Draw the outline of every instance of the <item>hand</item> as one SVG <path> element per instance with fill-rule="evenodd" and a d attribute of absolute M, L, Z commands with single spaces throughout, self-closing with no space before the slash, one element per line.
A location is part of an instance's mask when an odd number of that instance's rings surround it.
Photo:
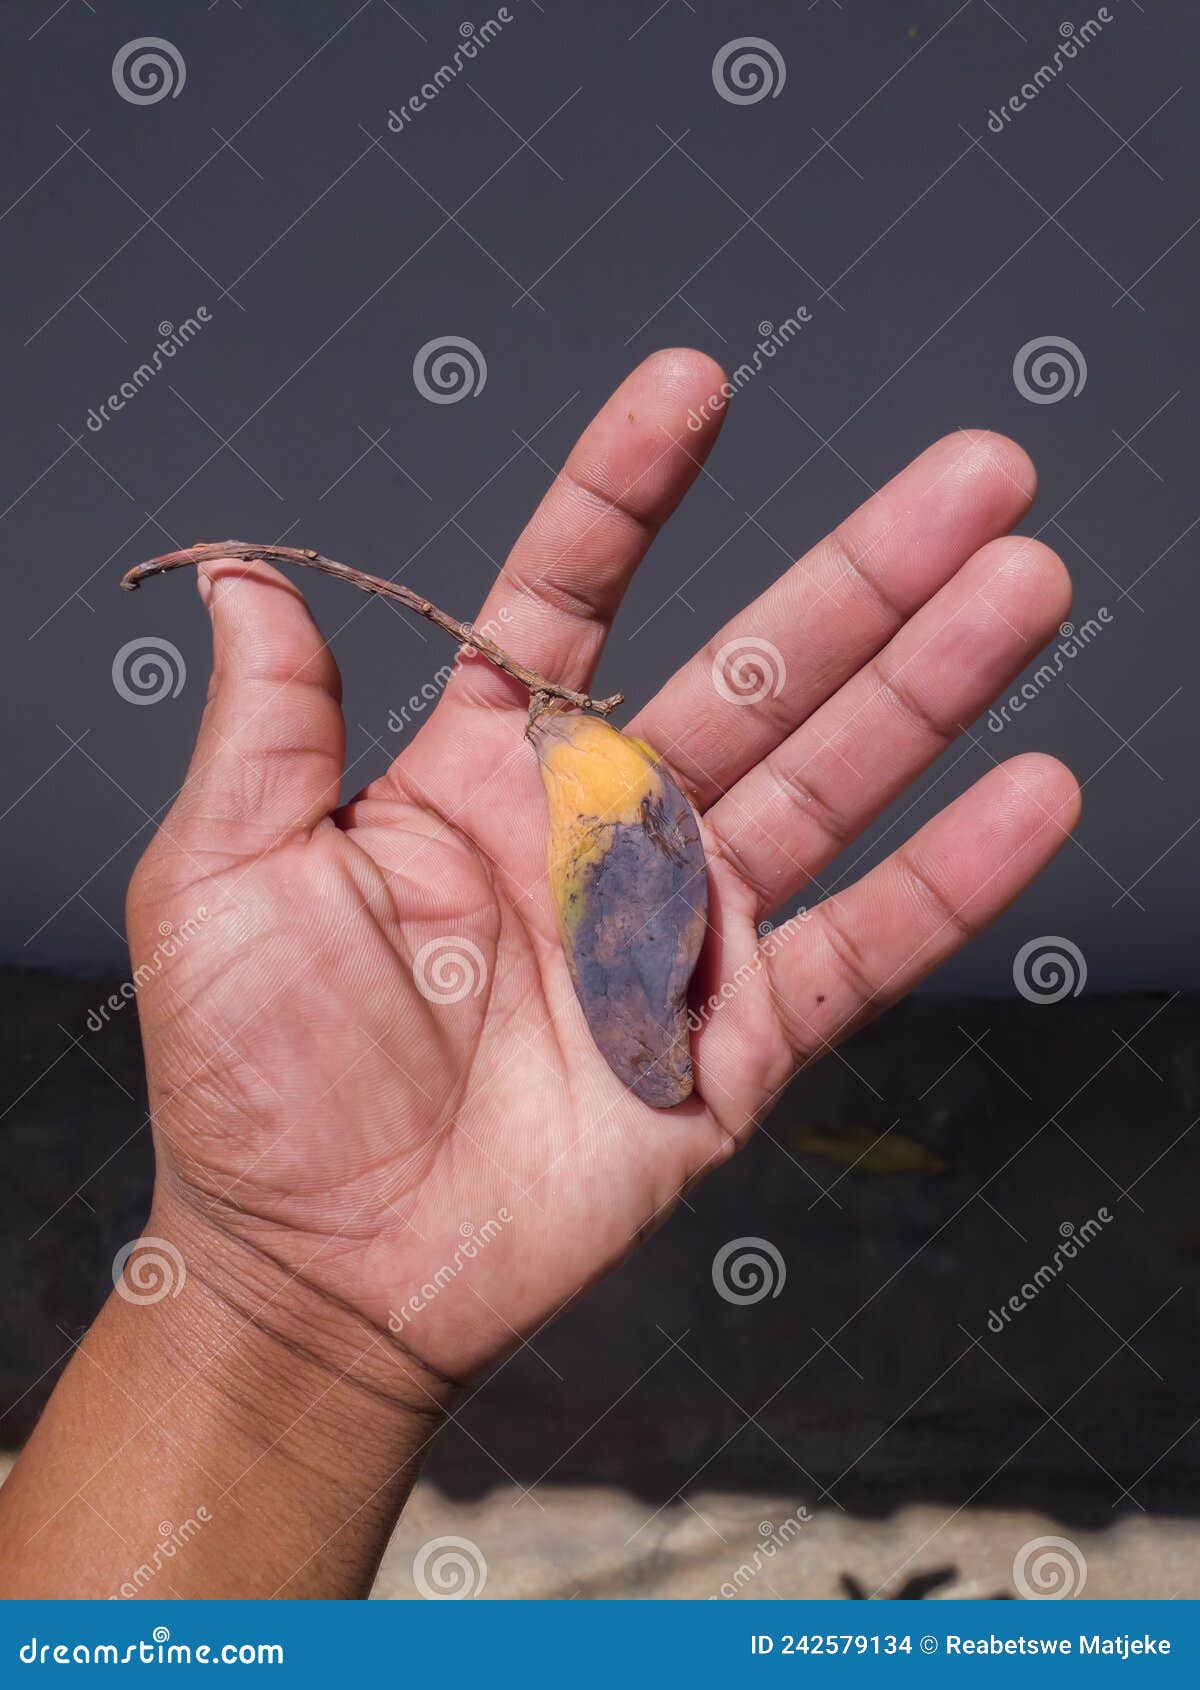
<path fill-rule="evenodd" d="M 486 1366 L 624 1256 L 670 1213 L 681 1191 L 742 1145 L 792 1074 L 905 993 L 1015 898 L 1064 841 L 1078 815 L 1078 788 L 1059 763 L 1030 755 L 996 767 L 869 873 L 759 943 L 757 925 L 824 871 L 1030 659 L 1067 615 L 1070 585 L 1062 562 L 1035 540 L 1002 538 L 1029 508 L 1035 475 L 1022 450 L 998 436 L 963 432 L 935 444 L 709 641 L 630 726 L 665 757 L 700 811 L 710 870 L 710 931 L 696 980 L 695 1095 L 677 1110 L 658 1114 L 625 1092 L 594 1049 L 572 990 L 545 887 L 545 800 L 525 729 L 527 694 L 479 658 L 460 659 L 432 715 L 388 771 L 339 811 L 344 735 L 337 671 L 297 587 L 261 563 L 207 564 L 200 583 L 214 623 L 214 677 L 194 759 L 180 797 L 133 877 L 128 922 L 135 967 L 149 970 L 139 996 L 160 1172 L 152 1230 L 260 1260 L 397 1346 L 418 1390 L 433 1395 Z M 516 658 L 555 680 L 586 689 L 623 592 L 655 533 L 700 469 L 721 419 L 688 427 L 722 377 L 700 353 L 655 354 L 626 380 L 587 430 L 512 553 L 478 618 Z M 767 652 L 761 702 L 729 697 L 741 640 Z M 247 1289 L 246 1316 L 270 1322 L 270 1309 Z M 163 923 L 172 924 L 174 956 L 164 961 Z"/>

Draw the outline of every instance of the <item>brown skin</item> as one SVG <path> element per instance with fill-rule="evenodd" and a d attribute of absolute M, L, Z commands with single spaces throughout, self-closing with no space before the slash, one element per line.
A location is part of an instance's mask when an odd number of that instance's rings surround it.
<path fill-rule="evenodd" d="M 999 539 L 1027 511 L 1033 472 L 1019 448 L 993 435 L 956 435 L 931 448 L 726 627 L 630 726 L 664 755 L 700 809 L 710 869 L 710 930 L 695 989 L 703 1000 L 739 973 L 743 983 L 694 1037 L 697 1092 L 676 1111 L 651 1111 L 620 1087 L 588 1039 L 557 939 L 545 881 L 545 802 L 525 730 L 527 693 L 481 659 L 468 659 L 393 767 L 339 811 L 343 732 L 336 667 L 295 586 L 262 562 L 208 562 L 201 578 L 214 630 L 214 681 L 186 785 L 135 873 L 127 908 L 134 965 L 153 957 L 163 921 L 195 929 L 139 995 L 159 1167 L 148 1233 L 174 1243 L 187 1267 L 181 1293 L 144 1308 L 115 1295 L 72 1362 L 0 1502 L 0 1593 L 107 1595 L 147 1556 L 160 1522 L 214 1515 L 163 1576 L 181 1595 L 364 1595 L 432 1429 L 457 1392 L 619 1261 L 670 1213 L 683 1189 L 734 1153 L 795 1071 L 908 990 L 1011 902 L 1064 842 L 1079 813 L 1076 783 L 1053 759 L 1026 756 L 991 770 L 879 866 L 792 925 L 758 969 L 756 923 L 831 861 L 1021 669 L 1066 616 L 1070 589 L 1062 564 L 1036 541 Z M 499 619 L 514 657 L 565 685 L 587 689 L 611 615 L 651 538 L 696 474 L 721 417 L 694 433 L 686 421 L 718 387 L 720 371 L 699 353 L 667 352 L 637 368 L 589 427 L 514 550 L 477 620 Z M 714 655 L 743 636 L 772 641 L 786 680 L 761 706 L 728 702 L 712 684 Z M 450 937 L 473 972 L 458 1001 L 437 1001 L 413 979 L 421 947 Z M 495 1230 L 464 1264 L 464 1229 Z"/>

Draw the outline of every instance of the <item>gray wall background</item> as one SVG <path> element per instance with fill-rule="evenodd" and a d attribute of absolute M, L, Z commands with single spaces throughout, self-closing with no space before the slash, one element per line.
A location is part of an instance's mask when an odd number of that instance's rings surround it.
<path fill-rule="evenodd" d="M 658 345 L 690 342 L 737 366 L 761 334 L 805 304 L 813 322 L 737 399 L 707 476 L 654 549 L 617 628 L 602 680 L 637 705 L 703 636 L 931 438 L 961 425 L 1012 432 L 1038 460 L 1043 488 L 1031 523 L 1072 567 L 1078 624 L 1108 607 L 1105 631 L 999 736 L 983 722 L 930 773 L 907 828 L 1002 757 L 1036 745 L 1065 757 L 1086 785 L 1082 830 L 1033 893 L 939 982 L 939 989 L 1010 992 L 1012 953 L 1031 934 L 1064 934 L 1084 949 L 1093 988 L 1200 985 L 1193 888 L 1200 832 L 1193 749 L 1197 545 L 1195 316 L 1200 250 L 1193 81 L 1200 16 L 1183 0 L 1109 0 L 1110 23 L 997 135 L 987 120 L 1098 8 L 1006 0 L 826 0 L 803 4 L 509 3 L 512 21 L 399 136 L 386 121 L 453 53 L 463 25 L 496 15 L 405 0 L 104 4 L 34 0 L 4 7 L 3 298 L 0 511 L 7 760 L 1 960 L 92 972 L 123 967 L 123 888 L 152 822 L 178 788 L 205 691 L 207 628 L 189 587 L 176 580 L 124 597 L 118 574 L 137 559 L 204 537 L 281 537 L 410 581 L 469 616 L 569 442 L 627 367 Z M 352 788 L 371 777 L 401 742 L 387 721 L 449 655 L 433 632 L 326 582 L 306 583 L 346 675 Z M 413 385 L 413 354 L 443 335 L 471 339 L 487 359 L 483 391 L 452 405 L 431 405 Z M 113 688 L 113 655 L 135 636 L 170 640 L 187 666 L 180 694 L 139 708 Z M 779 96 L 734 105 L 714 89 L 713 55 L 738 36 L 766 37 L 787 66 Z M 139 106 L 117 95 L 111 65 L 125 42 L 166 36 L 187 66 L 178 96 Z M 1054 404 L 1032 404 L 1013 383 L 1017 349 L 1052 335 L 1073 341 L 1087 363 L 1086 385 Z M 122 413 L 94 432 L 87 416 L 199 305 L 212 321 Z"/>

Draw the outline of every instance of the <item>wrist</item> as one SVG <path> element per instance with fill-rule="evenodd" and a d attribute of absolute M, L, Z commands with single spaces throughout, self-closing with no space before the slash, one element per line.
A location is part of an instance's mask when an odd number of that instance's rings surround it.
<path fill-rule="evenodd" d="M 271 1549 L 252 1544 L 253 1574 L 241 1567 L 237 1588 L 265 1595 L 344 1594 L 365 1589 L 430 1443 L 452 1403 L 454 1390 L 426 1373 L 383 1332 L 279 1265 L 266 1253 L 159 1190 L 145 1229 L 146 1245 L 132 1253 L 95 1329 L 119 1379 L 133 1377 L 147 1432 L 188 1453 L 192 1498 L 208 1497 L 208 1512 L 238 1521 L 237 1556 L 246 1559 L 246 1520 L 257 1520 Z M 350 1580 L 350 1590 L 331 1588 L 331 1576 Z M 211 1551 L 218 1552 L 219 1534 L 206 1533 Z"/>
<path fill-rule="evenodd" d="M 429 1441 L 449 1407 L 451 1391 L 428 1378 L 389 1338 L 160 1187 L 143 1237 L 121 1253 L 113 1294 L 78 1348 L 0 1497 L 0 1595 L 32 1597 L 340 1597 L 365 1595 Z"/>
<path fill-rule="evenodd" d="M 229 1216 L 216 1204 L 202 1211 L 194 1197 L 180 1196 L 160 1179 L 146 1226 L 146 1237 L 161 1237 L 171 1243 L 178 1259 L 166 1265 L 179 1275 L 181 1296 L 156 1296 L 170 1308 L 193 1294 L 196 1313 L 221 1336 L 221 1354 L 212 1358 L 219 1371 L 232 1367 L 227 1383 L 236 1387 L 238 1353 L 249 1348 L 265 1362 L 273 1354 L 286 1393 L 304 1389 L 303 1381 L 321 1379 L 322 1388 L 335 1394 L 338 1411 L 353 1391 L 377 1401 L 382 1418 L 427 1419 L 439 1423 L 462 1389 L 407 1347 L 390 1323 L 382 1326 L 319 1284 L 305 1270 L 305 1258 L 322 1254 L 310 1241 L 278 1240 L 278 1230 Z M 136 1278 L 136 1252 L 124 1277 Z M 364 1407 L 357 1403 L 352 1413 L 356 1425 Z M 138 1302 L 136 1286 L 131 1283 L 131 1302 Z"/>

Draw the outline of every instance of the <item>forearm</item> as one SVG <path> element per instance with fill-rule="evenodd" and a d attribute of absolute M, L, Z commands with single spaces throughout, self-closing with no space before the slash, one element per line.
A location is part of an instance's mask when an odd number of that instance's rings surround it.
<path fill-rule="evenodd" d="M 422 1457 L 447 1405 L 447 1393 L 419 1374 L 384 1336 L 243 1247 L 176 1225 L 156 1210 L 146 1232 L 175 1241 L 187 1268 L 181 1292 L 140 1306 L 114 1293 L 74 1355 L 25 1451 L 0 1495 L 0 1597 L 345 1597 L 365 1595 Z"/>

